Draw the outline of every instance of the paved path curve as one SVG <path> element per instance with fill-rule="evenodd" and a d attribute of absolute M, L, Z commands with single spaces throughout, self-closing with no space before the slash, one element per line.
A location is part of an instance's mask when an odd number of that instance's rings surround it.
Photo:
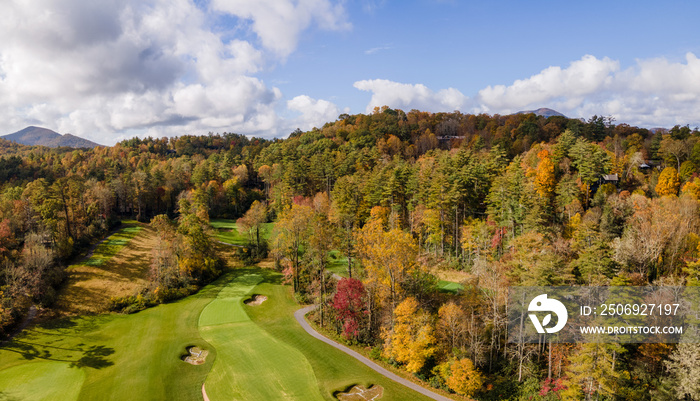
<path fill-rule="evenodd" d="M 205 401 L 210 401 L 206 392 L 205 388 L 205 384 L 203 383 L 202 387 L 202 391 L 203 399 Z"/>
<path fill-rule="evenodd" d="M 398 383 L 414 390 L 432 399 L 440 401 L 454 401 L 451 399 L 431 391 L 399 376 L 391 372 L 353 350 L 343 345 L 331 340 L 314 330 L 305 319 L 305 315 L 314 309 L 316 305 L 311 305 L 298 310 L 294 314 L 296 319 L 308 334 L 342 351 L 358 360 L 380 374 Z"/>

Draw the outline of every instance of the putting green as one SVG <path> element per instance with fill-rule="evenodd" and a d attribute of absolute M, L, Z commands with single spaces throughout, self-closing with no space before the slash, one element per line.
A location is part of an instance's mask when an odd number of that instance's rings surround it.
<path fill-rule="evenodd" d="M 80 369 L 73 367 L 68 363 L 55 361 L 42 361 L 29 363 L 3 370 L 0 375 L 0 400 L 63 400 L 70 401 L 77 400 L 85 377 L 84 372 Z"/>
<path fill-rule="evenodd" d="M 301 352 L 276 339 L 250 320 L 243 306 L 243 300 L 264 277 L 257 274 L 244 274 L 234 278 L 204 310 L 199 321 L 199 331 L 203 338 L 217 349 L 217 358 L 206 380 L 206 390 L 210 400 L 274 400 L 278 399 L 295 400 L 323 400 L 311 365 Z"/>

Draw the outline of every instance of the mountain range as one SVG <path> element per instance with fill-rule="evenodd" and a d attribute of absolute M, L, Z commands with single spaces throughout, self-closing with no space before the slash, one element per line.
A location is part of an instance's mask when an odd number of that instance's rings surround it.
<path fill-rule="evenodd" d="M 519 112 L 515 114 L 526 114 L 533 113 L 537 115 L 538 116 L 542 116 L 546 118 L 553 116 L 559 116 L 566 117 L 565 115 L 556 111 L 552 109 L 546 108 L 540 108 L 536 110 L 523 111 L 519 111 Z"/>
<path fill-rule="evenodd" d="M 68 134 L 62 135 L 49 129 L 34 126 L 30 126 L 14 133 L 2 136 L 0 138 L 4 139 L 25 145 L 35 145 L 51 147 L 93 148 L 101 145 L 83 138 Z"/>

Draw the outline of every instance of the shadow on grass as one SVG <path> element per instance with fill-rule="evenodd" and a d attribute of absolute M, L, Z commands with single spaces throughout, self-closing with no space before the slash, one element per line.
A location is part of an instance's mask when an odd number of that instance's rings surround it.
<path fill-rule="evenodd" d="M 81 345 L 74 348 L 65 348 L 32 343 L 17 340 L 13 340 L 10 344 L 6 345 L 3 349 L 7 351 L 14 352 L 21 355 L 26 360 L 31 360 L 38 359 L 65 362 L 70 362 L 70 367 L 76 367 L 78 368 L 87 367 L 95 369 L 101 369 L 115 364 L 110 360 L 107 357 L 115 353 L 114 348 L 101 345 L 95 345 L 85 348 Z M 49 348 L 65 351 L 78 354 L 78 359 L 73 359 L 70 354 L 63 357 L 55 356 Z"/>
<path fill-rule="evenodd" d="M 79 367 L 77 368 L 87 367 L 95 369 L 101 369 L 113 365 L 114 363 L 105 357 L 115 354 L 114 348 L 98 345 L 100 346 L 92 346 L 85 350 L 82 357 L 76 361 L 71 363 L 70 367 Z"/>
<path fill-rule="evenodd" d="M 2 350 L 16 353 L 26 360 L 33 360 L 38 359 L 65 362 L 69 362 L 71 367 L 87 367 L 95 369 L 101 369 L 115 364 L 108 357 L 116 352 L 114 348 L 101 345 L 87 345 L 81 341 L 76 345 L 67 345 L 63 342 L 68 338 L 80 338 L 90 331 L 103 320 L 98 317 L 88 319 L 80 318 L 64 318 L 47 321 L 26 330 L 21 337 L 14 339 L 1 348 Z M 70 341 L 75 343 L 75 339 Z"/>

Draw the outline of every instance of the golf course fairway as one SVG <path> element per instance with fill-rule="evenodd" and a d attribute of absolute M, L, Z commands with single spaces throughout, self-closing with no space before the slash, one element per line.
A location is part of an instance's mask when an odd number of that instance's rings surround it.
<path fill-rule="evenodd" d="M 159 306 L 131 315 L 110 314 L 57 320 L 32 326 L 0 348 L 0 400 L 202 400 L 202 382 L 210 400 L 335 400 L 335 394 L 357 384 L 365 386 L 380 385 L 385 389 L 382 400 L 428 400 L 424 396 L 379 375 L 355 359 L 309 336 L 294 319 L 293 312 L 298 308 L 289 286 L 282 285 L 280 273 L 255 267 L 234 269 L 196 294 L 174 303 Z M 188 346 L 196 346 L 210 352 L 202 365 L 191 365 L 181 360 Z M 242 303 L 252 294 L 266 295 L 269 299 L 256 307 Z"/>

